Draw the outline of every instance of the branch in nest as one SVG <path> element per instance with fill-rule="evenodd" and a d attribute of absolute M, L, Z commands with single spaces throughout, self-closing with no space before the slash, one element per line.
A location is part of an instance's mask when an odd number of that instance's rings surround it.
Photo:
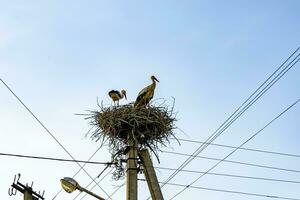
<path fill-rule="evenodd" d="M 112 106 L 104 107 L 102 101 L 100 105 L 97 99 L 97 104 L 99 108 L 99 111 L 89 111 L 90 115 L 86 118 L 94 129 L 90 137 L 100 142 L 102 145 L 108 141 L 110 152 L 120 152 L 127 148 L 129 138 L 133 139 L 137 145 L 138 150 L 146 148 L 150 149 L 159 161 L 158 152 L 161 146 L 168 146 L 170 137 L 176 138 L 174 135 L 176 116 L 174 109 L 175 98 L 171 109 L 165 105 L 165 102 L 155 105 L 151 104 L 146 107 L 133 107 L 133 104 L 129 104 L 116 107 Z M 120 166 L 116 168 L 116 173 L 114 178 L 120 178 L 125 174 Z M 120 159 L 121 154 L 114 155 Z"/>

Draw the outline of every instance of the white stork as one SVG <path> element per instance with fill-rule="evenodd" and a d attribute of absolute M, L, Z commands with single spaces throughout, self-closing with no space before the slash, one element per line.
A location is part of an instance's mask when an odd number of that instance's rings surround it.
<path fill-rule="evenodd" d="M 155 76 L 151 76 L 152 84 L 151 84 L 140 91 L 134 104 L 135 108 L 137 106 L 144 106 L 148 105 L 151 99 L 153 98 L 155 89 L 156 87 L 156 81 L 159 82 L 157 78 Z"/>
<path fill-rule="evenodd" d="M 115 106 L 117 101 L 117 105 L 119 106 L 119 100 L 123 98 L 124 96 L 127 101 L 126 91 L 125 90 L 121 90 L 121 92 L 117 90 L 110 90 L 108 94 L 113 101 Z"/>

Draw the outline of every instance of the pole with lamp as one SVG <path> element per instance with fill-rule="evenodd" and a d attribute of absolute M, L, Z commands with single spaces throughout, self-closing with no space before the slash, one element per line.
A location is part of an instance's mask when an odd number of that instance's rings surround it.
<path fill-rule="evenodd" d="M 105 200 L 105 199 L 86 189 L 80 186 L 77 181 L 72 178 L 68 177 L 64 177 L 64 178 L 59 181 L 61 181 L 61 185 L 64 190 L 68 193 L 71 193 L 77 189 L 78 190 L 81 192 L 84 192 L 100 200 Z"/>

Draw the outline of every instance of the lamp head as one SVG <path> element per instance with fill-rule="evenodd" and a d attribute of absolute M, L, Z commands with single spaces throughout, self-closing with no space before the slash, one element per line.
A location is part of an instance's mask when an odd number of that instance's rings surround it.
<path fill-rule="evenodd" d="M 72 178 L 68 177 L 64 177 L 64 178 L 60 180 L 62 188 L 68 193 L 70 193 L 76 190 L 77 189 L 78 189 L 79 184 Z"/>

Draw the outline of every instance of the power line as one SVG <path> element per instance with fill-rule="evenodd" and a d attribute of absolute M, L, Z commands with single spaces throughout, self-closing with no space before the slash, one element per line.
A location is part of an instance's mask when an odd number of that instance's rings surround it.
<path fill-rule="evenodd" d="M 0 153 L 0 156 L 2 156 L 16 157 L 25 158 L 37 159 L 46 160 L 56 161 L 67 162 L 74 162 L 72 163 L 76 162 L 80 163 L 95 164 L 107 165 L 111 165 L 113 163 L 107 162 L 97 162 L 91 161 L 75 160 L 59 158 L 47 157 L 36 156 L 28 155 L 16 154 L 4 153 Z"/>
<path fill-rule="evenodd" d="M 221 189 L 210 188 L 197 186 L 187 185 L 180 184 L 174 183 L 165 183 L 168 185 L 182 187 L 186 187 L 195 189 L 206 190 L 210 191 L 219 192 L 235 194 L 251 196 L 254 196 L 268 198 L 276 199 L 291 200 L 300 200 L 299 198 L 293 198 L 281 196 L 274 195 L 262 194 L 246 192 L 237 191 Z M 141 181 L 147 181 L 144 179 L 138 179 Z M 164 182 L 160 182 L 158 183 L 162 183 Z"/>
<path fill-rule="evenodd" d="M 229 116 L 217 130 L 215 130 L 205 142 L 206 143 L 210 143 L 212 142 L 218 137 L 234 122 L 252 105 L 267 91 L 285 74 L 300 60 L 298 59 L 294 64 L 293 62 L 298 58 L 300 54 L 299 54 L 288 64 L 265 86 L 264 85 L 283 67 L 297 52 L 300 48 L 299 46 L 273 73 L 247 98 L 234 112 L 234 113 Z M 162 187 L 168 182 L 174 178 L 179 172 L 180 169 L 182 169 L 188 165 L 194 158 L 195 157 L 191 156 L 182 163 L 178 168 L 178 170 L 171 174 L 163 183 L 161 187 Z M 196 149 L 192 155 L 198 155 L 209 145 L 205 144 L 200 145 L 197 149 Z M 264 86 L 264 87 L 257 95 L 256 93 Z M 255 95 L 255 96 L 251 101 L 250 99 Z"/>
<path fill-rule="evenodd" d="M 207 172 L 207 173 L 203 171 L 191 170 L 179 170 L 182 172 L 192 173 L 201 174 L 205 174 L 205 173 L 209 175 L 219 176 L 232 177 L 236 178 L 251 179 L 256 180 L 269 181 L 278 182 L 287 183 L 300 184 L 300 181 L 290 180 L 278 179 L 262 177 L 252 176 L 237 175 L 231 174 L 219 173 L 215 173 Z M 176 170 L 175 168 L 161 167 L 155 167 L 153 168 L 164 170 L 174 171 Z"/>
<path fill-rule="evenodd" d="M 117 193 L 125 184 L 124 182 L 122 185 L 118 186 L 117 187 L 111 194 L 111 195 L 108 196 L 111 197 Z"/>
<path fill-rule="evenodd" d="M 36 159 L 49 160 L 67 162 L 76 162 L 88 164 L 96 164 L 109 165 L 112 163 L 110 162 L 88 161 L 90 160 L 90 159 L 86 161 L 82 160 L 75 160 L 59 158 L 47 157 L 35 156 L 19 154 L 4 153 L 0 153 L 0 156 L 18 157 L 23 158 L 29 158 Z M 246 165 L 263 167 L 267 168 L 283 170 L 283 171 L 298 172 L 300 173 L 300 171 L 291 169 L 281 168 L 269 166 L 259 165 L 248 163 L 241 162 L 237 161 L 226 160 L 223 162 L 231 162 L 233 163 Z M 171 154 L 185 156 L 193 156 L 190 154 L 181 153 L 177 152 L 174 152 L 162 150 L 162 153 L 166 153 Z M 221 159 L 209 157 L 201 156 L 195 156 L 196 158 L 200 158 L 214 160 L 221 160 Z M 280 153 L 280 155 L 282 154 L 290 156 L 294 156 L 296 157 L 299 155 L 292 154 Z M 199 141 L 188 140 L 188 142 L 199 143 L 203 143 Z M 273 152 L 267 151 L 267 153 L 274 153 L 276 154 L 280 152 Z M 250 149 L 250 151 L 254 150 L 255 151 L 262 151 L 260 150 L 254 149 Z M 235 146 L 229 146 L 229 148 L 238 148 Z M 243 150 L 249 150 L 244 148 L 239 148 Z M 213 145 L 218 145 L 220 144 L 210 144 Z M 221 145 L 222 146 L 226 146 L 227 148 L 227 145 Z M 182 139 L 180 140 L 184 140 L 186 139 Z"/>
<path fill-rule="evenodd" d="M 85 161 L 82 167 L 83 168 L 81 168 L 74 174 L 72 178 L 75 178 L 86 165 L 96 154 L 101 148 L 101 147 L 102 146 L 98 147 L 96 151 L 91 155 L 87 161 Z M 55 193 L 57 194 L 51 199 L 54 200 L 56 197 L 57 199 L 57 197 L 63 190 L 64 189 L 60 189 L 59 192 Z M 91 181 L 94 182 L 93 180 L 96 180 L 94 179 Z"/>
<path fill-rule="evenodd" d="M 111 168 L 97 183 L 99 184 L 101 182 L 113 171 L 113 168 Z M 99 178 L 104 172 L 108 167 L 108 166 L 104 168 L 100 174 L 101 175 L 99 175 L 95 178 Z M 94 186 L 90 188 L 90 192 L 91 191 L 98 185 L 95 184 Z M 89 187 L 93 182 L 92 180 L 85 188 Z M 87 194 L 86 194 L 79 200 L 81 200 L 87 196 Z M 74 200 L 80 195 L 80 193 L 73 199 Z"/>
<path fill-rule="evenodd" d="M 4 85 L 11 93 L 23 106 L 34 118 L 44 129 L 56 142 L 71 158 L 72 160 L 76 160 L 72 155 L 59 141 L 49 130 L 38 118 L 25 104 L 13 91 L 0 77 L 0 80 Z M 90 174 L 83 168 L 79 162 L 74 162 L 92 179 L 96 184 L 96 182 Z M 107 192 L 99 185 L 97 186 L 108 196 Z"/>
<path fill-rule="evenodd" d="M 229 160 L 228 161 L 227 159 L 222 161 L 225 162 L 234 164 L 238 164 L 248 166 L 263 168 L 275 170 L 285 171 L 290 172 L 300 173 L 300 170 L 291 169 L 276 167 L 267 165 L 263 165 L 252 163 L 244 162 Z M 217 158 L 208 157 L 204 156 L 200 156 L 198 155 L 193 157 L 198 158 L 204 159 L 218 161 L 222 160 L 223 159 Z M 178 152 L 162 151 L 164 153 L 172 154 L 176 155 L 187 156 L 193 156 L 190 154 L 180 153 Z"/>
<path fill-rule="evenodd" d="M 296 154 L 284 153 L 285 152 L 269 151 L 260 149 L 248 148 L 240 148 L 240 150 L 250 151 L 262 153 L 278 155 L 282 156 L 295 157 L 300 158 L 300 155 Z M 212 146 L 216 146 L 228 148 L 232 148 L 233 149 L 237 147 L 238 146 L 227 145 L 215 143 L 206 143 L 202 141 L 193 140 L 180 138 L 177 138 L 177 140 L 185 142 L 195 143 L 202 144 L 207 144 Z M 175 137 L 174 140 L 176 140 Z"/>
<path fill-rule="evenodd" d="M 251 140 L 260 133 L 266 128 L 279 118 L 285 113 L 298 103 L 300 100 L 300 98 L 297 100 L 283 111 L 278 115 L 274 118 L 262 128 L 258 131 L 255 133 L 239 146 L 236 148 L 230 153 L 221 160 L 214 165 L 208 170 L 203 174 L 193 181 L 188 185 L 192 185 L 197 182 L 197 181 L 208 173 L 216 167 L 223 161 L 225 160 L 238 150 L 239 148 L 243 146 Z M 170 199 L 171 200 L 178 196 L 179 195 L 187 189 L 189 187 L 185 187 Z"/>
<path fill-rule="evenodd" d="M 275 179 L 260 177 L 256 177 L 237 175 L 230 174 L 212 173 L 207 173 L 207 174 L 220 176 L 224 176 L 240 178 L 244 178 L 261 180 L 272 181 L 284 182 L 291 183 L 300 183 L 299 181 Z M 25 158 L 54 161 L 71 162 L 75 162 L 74 160 L 58 158 L 47 157 L 33 156 L 17 154 L 0 153 L 0 155 L 5 156 Z M 93 179 L 99 178 L 99 176 L 113 163 L 105 162 L 95 162 L 79 160 L 76 160 L 77 162 L 89 164 L 95 164 L 106 165 L 106 166 L 102 172 L 95 178 Z M 205 172 L 198 171 L 192 170 L 179 170 L 182 172 L 188 172 L 193 173 L 204 174 Z M 173 171 L 177 170 L 175 168 L 161 167 L 154 167 L 157 169 Z M 85 188 L 89 187 L 93 182 L 92 180 L 88 185 L 85 186 Z M 103 177 L 105 178 L 113 169 L 112 169 Z M 218 159 L 216 160 L 220 161 L 223 159 Z M 102 181 L 102 178 L 98 183 Z M 288 169 L 281 169 L 283 170 L 287 170 Z M 93 189 L 96 185 L 91 188 Z M 187 155 L 189 154 L 185 154 L 183 155 Z M 227 161 L 229 160 L 225 160 L 223 161 Z M 215 160 L 214 158 L 211 159 Z M 288 170 L 290 171 L 292 171 L 293 170 Z M 77 197 L 76 195 L 75 200 Z"/>
<path fill-rule="evenodd" d="M 282 72 L 300 55 L 298 54 L 296 58 L 285 67 L 266 87 L 262 90 L 249 102 L 247 101 L 251 99 L 251 97 L 262 88 L 265 83 L 267 83 L 270 78 L 277 73 L 277 71 L 281 69 L 282 66 L 298 51 L 300 47 L 299 47 L 280 67 L 271 75 L 269 77 L 264 83 L 260 85 L 258 89 L 247 98 L 243 103 L 226 121 L 215 131 L 211 135 L 205 142 L 206 143 L 210 143 L 213 141 L 229 127 L 236 119 L 240 116 L 262 95 L 272 86 L 275 82 L 273 82 L 281 73 L 285 74 L 287 71 L 284 73 Z M 178 169 L 182 169 L 192 161 L 194 157 L 191 156 L 178 167 Z M 197 155 L 203 151 L 208 145 L 203 144 L 197 149 L 196 149 L 192 155 Z M 175 171 L 165 182 L 169 181 L 176 176 L 179 171 Z M 248 102 L 248 104 L 240 111 L 239 110 Z M 271 83 L 272 83 L 270 87 L 268 88 L 267 88 L 270 84 Z M 239 111 L 239 113 L 236 115 L 235 114 Z M 276 80 L 277 83 L 279 79 Z M 163 188 L 164 184 L 162 184 Z M 281 78 L 282 76 L 278 77 Z"/>

